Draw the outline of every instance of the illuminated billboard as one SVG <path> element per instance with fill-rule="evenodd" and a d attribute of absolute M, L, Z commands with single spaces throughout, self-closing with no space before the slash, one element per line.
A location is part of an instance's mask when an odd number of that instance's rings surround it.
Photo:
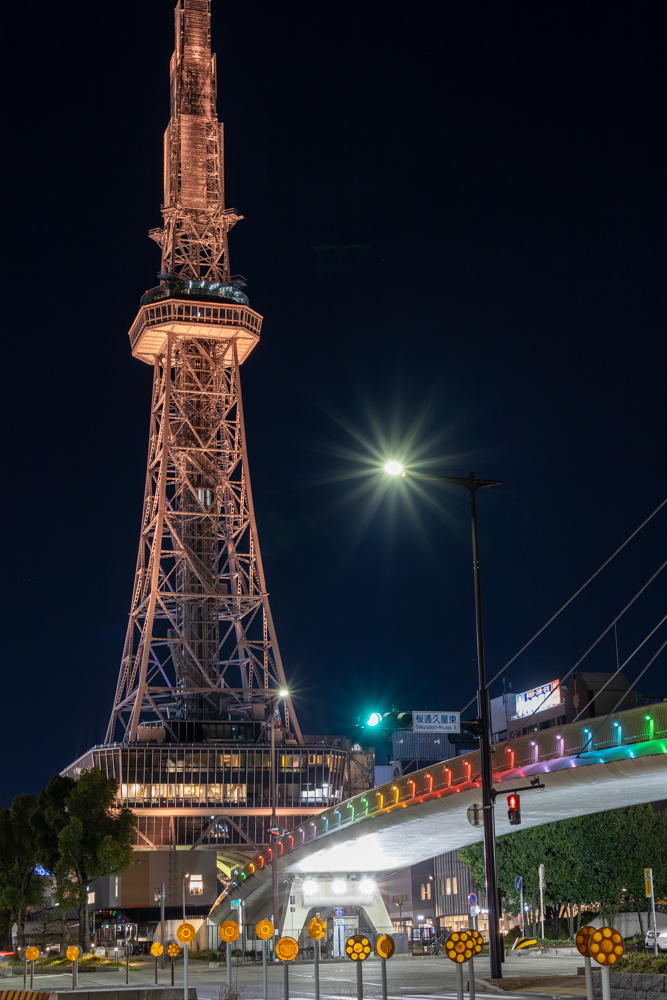
<path fill-rule="evenodd" d="M 522 718 L 538 711 L 543 711 L 557 706 L 562 703 L 559 679 L 516 695 L 516 713 L 512 718 Z"/>

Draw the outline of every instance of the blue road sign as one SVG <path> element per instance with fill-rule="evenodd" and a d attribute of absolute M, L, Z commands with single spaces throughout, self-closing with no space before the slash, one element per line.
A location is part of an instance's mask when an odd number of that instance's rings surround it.
<path fill-rule="evenodd" d="M 469 896 L 469 904 L 472 908 L 473 907 L 477 905 L 477 897 L 475 893 L 471 893 Z"/>
<path fill-rule="evenodd" d="M 517 892 L 521 892 L 522 886 L 522 877 L 520 876 L 516 876 L 515 881 L 515 889 Z"/>

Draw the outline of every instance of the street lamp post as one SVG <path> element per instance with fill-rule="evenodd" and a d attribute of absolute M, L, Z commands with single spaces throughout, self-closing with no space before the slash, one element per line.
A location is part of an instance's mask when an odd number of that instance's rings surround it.
<path fill-rule="evenodd" d="M 183 922 L 186 923 L 186 912 L 185 889 L 185 880 L 190 878 L 189 873 L 182 873 L 182 900 L 183 918 Z"/>
<path fill-rule="evenodd" d="M 288 692 L 282 688 L 278 693 L 273 695 L 269 700 L 270 712 L 271 792 L 271 826 L 272 860 L 273 913 L 273 921 L 277 934 L 279 927 L 278 873 L 277 854 L 278 831 L 277 816 L 278 788 L 278 773 L 276 765 L 275 742 L 275 713 L 279 699 L 287 697 Z"/>
<path fill-rule="evenodd" d="M 480 737 L 481 786 L 483 809 L 484 850 L 486 879 L 486 891 L 489 913 L 489 942 L 491 978 L 502 978 L 502 948 L 500 932 L 500 915 L 496 856 L 493 782 L 490 707 L 486 677 L 483 632 L 476 496 L 478 490 L 489 486 L 500 485 L 500 481 L 484 480 L 477 479 L 472 471 L 467 478 L 439 476 L 422 473 L 410 472 L 411 477 L 449 483 L 466 488 L 470 493 L 473 565 L 478 671 L 478 708 L 479 716 L 474 730 Z M 405 476 L 406 472 L 399 462 L 387 462 L 384 468 L 387 474 Z"/>

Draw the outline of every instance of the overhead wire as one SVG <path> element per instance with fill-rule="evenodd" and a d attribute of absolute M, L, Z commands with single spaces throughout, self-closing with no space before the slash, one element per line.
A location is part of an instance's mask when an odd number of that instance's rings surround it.
<path fill-rule="evenodd" d="M 601 565 L 528 641 L 487 683 L 487 688 L 498 679 L 508 668 L 576 598 L 599 574 L 653 518 L 667 503 L 667 496 L 654 510 Z M 477 698 L 473 697 L 461 710 L 461 714 L 470 707 Z"/>
<path fill-rule="evenodd" d="M 587 747 L 592 747 L 594 738 L 604 726 L 609 719 L 617 710 L 627 696 L 627 690 L 625 690 L 613 709 L 608 714 L 592 735 L 588 739 L 585 746 L 578 752 L 577 757 L 581 756 L 582 753 L 587 752 Z M 650 659 L 644 668 L 637 676 L 628 690 L 632 690 L 667 645 L 667 638 Z"/>
<path fill-rule="evenodd" d="M 666 559 L 639 590 L 634 595 L 622 610 L 600 634 L 588 648 L 585 652 L 568 672 L 559 680 L 559 686 L 573 674 L 583 661 L 628 610 L 645 591 L 667 565 Z M 550 695 L 550 691 L 529 715 L 525 716 L 523 720 L 531 718 L 536 713 L 540 711 L 544 703 Z M 513 739 L 519 737 L 513 737 L 506 741 L 506 747 L 510 745 Z"/>

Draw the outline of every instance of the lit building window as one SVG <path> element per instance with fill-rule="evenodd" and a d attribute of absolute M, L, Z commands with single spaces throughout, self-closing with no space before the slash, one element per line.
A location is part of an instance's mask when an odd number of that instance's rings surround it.
<path fill-rule="evenodd" d="M 430 882 L 421 885 L 421 900 L 429 900 L 432 898 L 431 893 L 431 883 Z"/>
<path fill-rule="evenodd" d="M 200 875 L 191 875 L 189 880 L 190 894 L 193 895 L 203 895 L 203 877 Z"/>
<path fill-rule="evenodd" d="M 95 902 L 95 891 L 89 891 L 87 894 L 87 900 L 88 904 L 94 904 Z"/>
<path fill-rule="evenodd" d="M 114 898 L 118 899 L 119 895 L 119 877 L 115 877 L 114 882 Z"/>
<path fill-rule="evenodd" d="M 452 893 L 451 878 L 447 878 L 446 881 L 446 895 L 451 895 Z"/>
<path fill-rule="evenodd" d="M 456 895 L 457 893 L 458 895 L 457 877 L 453 877 L 452 880 L 452 894 Z"/>

